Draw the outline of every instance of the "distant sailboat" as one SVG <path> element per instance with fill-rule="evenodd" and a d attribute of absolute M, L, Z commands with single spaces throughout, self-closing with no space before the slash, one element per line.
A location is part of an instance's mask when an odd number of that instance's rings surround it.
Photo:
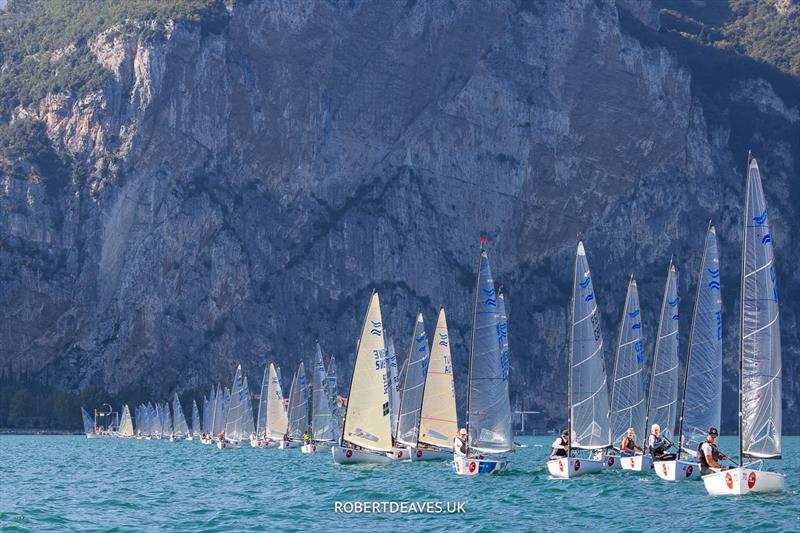
<path fill-rule="evenodd" d="M 335 358 L 331 355 L 328 365 L 326 373 L 327 390 L 329 394 L 330 400 L 329 404 L 332 416 L 332 421 L 334 440 L 336 440 L 341 433 L 342 428 L 341 423 L 341 415 L 338 404 L 338 383 Z"/>
<path fill-rule="evenodd" d="M 700 480 L 700 470 L 696 456 L 698 446 L 706 440 L 706 433 L 710 427 L 720 428 L 722 392 L 722 307 L 719 252 L 715 227 L 709 222 L 699 269 L 695 301 L 690 332 L 679 422 L 678 459 L 671 461 L 658 461 L 654 466 L 658 476 L 668 481 Z"/>
<path fill-rule="evenodd" d="M 781 436 L 782 416 L 781 393 L 782 368 L 778 293 L 772 235 L 767 216 L 767 205 L 756 160 L 752 158 L 748 163 L 743 226 L 740 317 L 739 364 L 739 465 L 733 469 L 703 476 L 706 491 L 712 495 L 740 495 L 750 493 L 783 492 L 786 478 L 780 473 L 762 470 L 764 459 L 781 459 Z"/>
<path fill-rule="evenodd" d="M 276 447 L 279 443 L 283 441 L 288 425 L 288 416 L 284 402 L 284 397 L 277 369 L 271 362 L 269 368 L 269 382 L 267 392 L 266 416 L 265 425 L 265 439 L 262 443 L 262 447 Z"/>
<path fill-rule="evenodd" d="M 235 374 L 233 383 L 229 393 L 229 398 L 226 407 L 224 430 L 224 438 L 218 439 L 217 445 L 218 449 L 237 448 L 241 447 L 241 440 L 246 437 L 245 429 L 245 422 L 246 408 L 245 401 L 249 401 L 249 394 L 245 388 L 241 365 L 238 365 Z"/>
<path fill-rule="evenodd" d="M 132 418 L 130 412 L 128 405 L 124 405 L 122 411 L 122 415 L 119 426 L 118 431 L 118 435 L 122 437 L 134 437 L 134 430 Z"/>
<path fill-rule="evenodd" d="M 324 447 L 329 447 L 333 444 L 336 437 L 334 430 L 333 415 L 330 406 L 330 395 L 327 389 L 327 379 L 325 366 L 321 349 L 317 342 L 314 364 L 312 383 L 312 401 L 311 428 L 310 433 L 311 441 L 303 445 L 301 451 L 305 453 L 313 453 Z"/>
<path fill-rule="evenodd" d="M 201 433 L 200 420 L 200 416 L 196 400 L 192 399 L 192 432 L 188 437 L 187 435 L 187 440 L 193 440 L 193 438 L 199 438 Z"/>
<path fill-rule="evenodd" d="M 87 438 L 94 438 L 94 424 L 93 420 L 86 410 L 81 406 L 81 413 L 83 424 L 85 434 Z"/>
<path fill-rule="evenodd" d="M 647 432 L 643 432 L 646 422 L 646 411 L 644 381 L 644 341 L 642 333 L 642 324 L 637 285 L 635 279 L 631 276 L 628 286 L 618 338 L 612 387 L 610 416 L 611 441 L 618 452 L 622 443 L 630 427 L 639 434 L 639 439 L 646 438 Z M 621 468 L 628 470 L 645 471 L 652 469 L 651 456 L 638 453 L 631 457 L 620 457 Z"/>
<path fill-rule="evenodd" d="M 358 341 L 345 419 L 340 444 L 331 448 L 334 462 L 341 464 L 364 463 L 387 463 L 391 461 L 385 454 L 392 450 L 391 426 L 389 412 L 389 397 L 386 364 L 375 364 L 385 360 L 384 332 L 378 293 L 373 291 Z"/>
<path fill-rule="evenodd" d="M 420 417 L 418 442 L 416 447 L 411 452 L 411 461 L 449 460 L 453 458 L 452 441 L 458 430 L 452 359 L 450 349 L 450 342 L 444 307 L 440 309 L 432 345 L 425 381 Z"/>
<path fill-rule="evenodd" d="M 566 457 L 548 460 L 547 466 L 551 477 L 566 479 L 601 471 L 606 460 L 587 457 L 581 458 L 572 455 L 576 451 L 589 451 L 604 450 L 611 447 L 608 414 L 609 404 L 603 353 L 603 341 L 600 323 L 600 318 L 591 275 L 583 242 L 578 241 L 573 281 L 572 306 L 570 320 L 570 331 L 568 369 L 568 416 L 569 448 Z"/>
<path fill-rule="evenodd" d="M 500 455 L 513 450 L 511 427 L 511 414 L 509 394 L 509 362 L 507 344 L 507 322 L 503 295 L 497 293 L 491 273 L 487 254 L 483 246 L 485 239 L 483 239 L 479 259 L 473 313 L 473 321 L 469 365 L 467 416 L 467 429 L 468 433 L 467 454 L 454 456 L 453 469 L 457 475 L 498 474 L 506 470 L 509 461 Z"/>
<path fill-rule="evenodd" d="M 395 445 L 389 455 L 393 460 L 400 460 L 409 459 L 409 448 L 417 447 L 418 441 L 420 417 L 423 395 L 428 363 L 429 349 L 422 313 L 418 312 L 411 338 L 406 359 L 406 368 L 402 383 L 402 393 L 398 412 Z"/>
<path fill-rule="evenodd" d="M 267 440 L 266 429 L 267 405 L 269 378 L 269 366 L 265 366 L 261 384 L 259 399 L 259 405 L 256 418 L 256 425 L 255 434 L 251 436 L 250 441 L 251 447 L 264 447 L 265 441 Z"/>
<path fill-rule="evenodd" d="M 174 394 L 172 407 L 173 417 L 173 436 L 176 438 L 187 437 L 191 437 L 179 398 L 177 393 Z"/>
<path fill-rule="evenodd" d="M 303 435 L 308 429 L 308 393 L 306 377 L 303 362 L 301 362 L 298 369 L 295 373 L 290 390 L 288 410 L 288 421 L 286 433 L 286 437 L 281 441 L 279 446 L 282 450 L 299 446 L 303 441 Z"/>

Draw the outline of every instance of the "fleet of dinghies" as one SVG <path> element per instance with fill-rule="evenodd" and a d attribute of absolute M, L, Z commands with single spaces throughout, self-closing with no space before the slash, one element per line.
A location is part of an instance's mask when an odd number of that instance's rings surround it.
<path fill-rule="evenodd" d="M 781 457 L 781 360 L 778 297 L 772 239 L 757 161 L 749 158 L 742 235 L 739 358 L 739 462 L 732 467 L 701 467 L 701 451 L 711 428 L 720 428 L 722 403 L 722 307 L 719 245 L 715 227 L 709 223 L 699 264 L 688 344 L 682 364 L 679 339 L 678 269 L 670 257 L 649 369 L 646 365 L 648 349 L 636 279 L 631 273 L 616 340 L 611 374 L 606 371 L 600 312 L 584 239 L 578 238 L 573 271 L 568 333 L 566 428 L 546 465 L 551 478 L 566 479 L 616 469 L 654 473 L 668 481 L 702 480 L 709 494 L 719 495 L 782 491 L 785 476 L 764 469 L 764 461 Z M 81 410 L 86 437 L 123 437 L 145 439 L 196 440 L 223 449 L 240 447 L 245 440 L 254 448 L 300 449 L 307 454 L 329 449 L 335 464 L 387 464 L 398 461 L 447 461 L 456 475 L 500 474 L 508 469 L 514 451 L 509 390 L 510 362 L 505 295 L 493 279 L 484 237 L 478 257 L 469 350 L 466 428 L 459 432 L 452 358 L 445 308 L 440 308 L 432 338 L 428 338 L 422 311 L 415 318 L 403 364 L 399 363 L 394 341 L 386 332 L 378 292 L 372 291 L 360 328 L 344 415 L 340 410 L 335 358 L 326 361 L 317 342 L 308 377 L 303 360 L 293 373 L 288 396 L 283 393 L 280 368 L 271 362 L 264 369 L 255 410 L 247 379 L 238 365 L 230 388 L 217 384 L 202 401 L 202 412 L 192 400 L 190 429 L 177 392 L 171 402 L 139 404 L 132 415 L 126 404 L 119 413 Z"/>

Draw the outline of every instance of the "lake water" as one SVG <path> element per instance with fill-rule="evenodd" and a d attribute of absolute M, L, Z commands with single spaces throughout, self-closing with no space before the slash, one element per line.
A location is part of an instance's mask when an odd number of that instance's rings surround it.
<path fill-rule="evenodd" d="M 668 483 L 649 473 L 608 472 L 567 481 L 549 479 L 544 465 L 553 437 L 517 437 L 517 441 L 530 445 L 513 454 L 509 472 L 502 476 L 456 477 L 446 463 L 397 463 L 375 466 L 334 466 L 329 452 L 306 456 L 298 450 L 256 449 L 220 450 L 199 443 L 113 439 L 95 441 L 76 436 L 0 436 L 0 528 L 4 531 L 83 530 L 158 531 L 236 531 L 291 530 L 410 531 L 437 530 L 494 531 L 498 530 L 568 532 L 579 530 L 651 531 L 729 531 L 745 529 L 757 531 L 800 531 L 800 437 L 784 437 L 784 460 L 772 462 L 773 468 L 787 475 L 785 493 L 735 498 L 707 496 L 702 482 Z M 335 514 L 336 501 L 452 502 L 464 502 L 464 514 Z M 735 451 L 736 438 L 722 437 L 720 449 Z"/>

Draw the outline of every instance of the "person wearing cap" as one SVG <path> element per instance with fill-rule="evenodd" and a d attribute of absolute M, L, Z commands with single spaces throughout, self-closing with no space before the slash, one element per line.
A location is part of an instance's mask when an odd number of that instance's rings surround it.
<path fill-rule="evenodd" d="M 553 442 L 552 447 L 551 453 L 549 459 L 556 459 L 560 458 L 567 457 L 568 453 L 569 437 L 569 430 L 564 430 L 561 435 Z"/>
<path fill-rule="evenodd" d="M 453 444 L 453 448 L 454 456 L 467 456 L 467 442 L 468 438 L 466 428 L 461 428 L 458 434 L 454 437 Z"/>
<path fill-rule="evenodd" d="M 676 454 L 672 453 L 666 453 L 673 444 L 665 437 L 661 436 L 660 428 L 659 424 L 653 424 L 651 427 L 651 434 L 648 439 L 648 449 L 653 459 L 659 461 L 670 461 L 676 459 Z"/>
<path fill-rule="evenodd" d="M 620 454 L 627 457 L 636 455 L 637 450 L 643 453 L 643 449 L 635 442 L 635 431 L 633 427 L 628 428 L 626 436 L 622 440 L 620 448 Z"/>
<path fill-rule="evenodd" d="M 711 469 L 726 470 L 727 468 L 719 464 L 719 460 L 730 460 L 730 455 L 723 455 L 718 449 L 716 443 L 718 435 L 718 431 L 715 427 L 711 427 L 708 431 L 706 441 L 700 444 L 698 448 L 698 460 L 701 470 L 701 475 L 706 475 L 716 472 Z"/>

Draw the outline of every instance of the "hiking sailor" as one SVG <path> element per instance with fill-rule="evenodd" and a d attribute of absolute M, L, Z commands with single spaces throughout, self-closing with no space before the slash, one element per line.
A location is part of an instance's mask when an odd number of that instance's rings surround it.
<path fill-rule="evenodd" d="M 706 441 L 699 445 L 697 455 L 701 470 L 701 475 L 706 475 L 716 472 L 711 469 L 724 470 L 729 469 L 720 465 L 718 461 L 730 459 L 730 455 L 723 455 L 718 449 L 716 443 L 718 435 L 718 431 L 715 427 L 711 427 L 708 431 Z"/>
<path fill-rule="evenodd" d="M 676 454 L 667 452 L 674 444 L 668 439 L 660 434 L 660 426 L 654 423 L 651 427 L 651 434 L 648 439 L 648 449 L 654 460 L 661 461 L 671 461 L 676 459 Z"/>
<path fill-rule="evenodd" d="M 561 435 L 553 442 L 552 447 L 551 453 L 549 457 L 550 460 L 567 457 L 568 452 L 569 438 L 569 434 L 568 430 L 564 430 Z"/>
<path fill-rule="evenodd" d="M 642 448 L 635 442 L 635 432 L 633 427 L 628 428 L 626 436 L 622 440 L 620 450 L 620 454 L 623 456 L 628 457 L 636 455 L 636 450 L 643 452 Z"/>
<path fill-rule="evenodd" d="M 461 456 L 467 456 L 467 442 L 468 438 L 466 429 L 462 428 L 459 432 L 454 438 L 453 443 L 453 452 L 456 457 Z"/>

